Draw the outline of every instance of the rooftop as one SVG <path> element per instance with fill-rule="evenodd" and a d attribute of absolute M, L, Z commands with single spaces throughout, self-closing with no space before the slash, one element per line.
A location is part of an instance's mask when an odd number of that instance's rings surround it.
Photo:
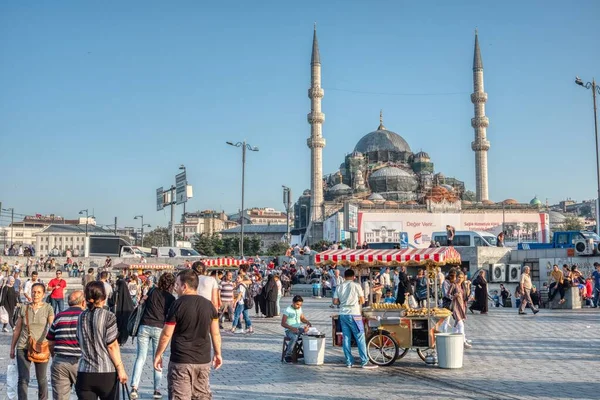
<path fill-rule="evenodd" d="M 244 234 L 282 234 L 287 233 L 288 226 L 283 224 L 264 225 L 253 224 L 249 225 L 244 225 Z M 222 234 L 232 234 L 241 232 L 241 225 L 236 227 L 221 231 Z"/>

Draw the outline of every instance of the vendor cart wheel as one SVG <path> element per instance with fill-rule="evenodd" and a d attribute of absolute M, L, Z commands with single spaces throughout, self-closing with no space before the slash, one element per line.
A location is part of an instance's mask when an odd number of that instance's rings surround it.
<path fill-rule="evenodd" d="M 433 348 L 423 349 L 418 348 L 416 349 L 417 353 L 422 360 L 422 361 L 426 361 L 426 357 L 429 352 L 434 350 Z"/>
<path fill-rule="evenodd" d="M 401 359 L 405 356 L 407 355 L 410 350 L 410 348 L 405 348 L 401 350 L 403 351 L 401 353 L 400 350 L 397 358 L 397 359 Z"/>
<path fill-rule="evenodd" d="M 367 352 L 370 362 L 379 366 L 388 366 L 393 364 L 398 357 L 399 353 L 399 349 L 398 345 L 391 335 L 383 331 L 372 336 L 367 343 Z M 403 353 L 403 356 L 406 352 L 406 349 Z"/>

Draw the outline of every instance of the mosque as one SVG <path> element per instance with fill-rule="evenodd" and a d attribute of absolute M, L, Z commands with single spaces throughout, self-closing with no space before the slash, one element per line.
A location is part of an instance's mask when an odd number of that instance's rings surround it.
<path fill-rule="evenodd" d="M 541 211 L 541 203 L 521 204 L 510 198 L 496 204 L 488 199 L 488 152 L 491 147 L 486 135 L 489 120 L 485 114 L 485 105 L 489 96 L 484 90 L 483 64 L 476 30 L 472 71 L 473 75 L 473 92 L 470 97 L 474 111 L 470 124 L 474 131 L 474 139 L 470 144 L 474 153 L 475 191 L 467 190 L 463 181 L 445 176 L 435 169 L 432 158 L 424 151 L 414 152 L 403 137 L 385 127 L 382 111 L 377 129 L 361 138 L 336 172 L 324 176 L 322 168 L 322 152 L 326 144 L 322 128 L 325 118 L 321 105 L 325 93 L 321 86 L 321 64 L 317 34 L 315 26 L 311 58 L 311 83 L 308 93 L 312 107 L 306 118 L 312 129 L 307 144 L 311 151 L 311 188 L 303 193 L 294 206 L 295 220 L 295 233 L 312 243 L 324 238 L 331 240 L 344 240 L 341 215 L 344 203 L 351 203 L 358 206 L 358 242 L 377 241 L 371 238 L 384 230 L 395 232 L 394 241 L 404 236 L 409 245 L 423 246 L 433 231 L 444 230 L 447 223 L 459 230 L 484 230 L 497 233 L 514 223 L 520 235 L 527 225 L 530 237 L 543 241 L 548 231 L 548 215 Z"/>
<path fill-rule="evenodd" d="M 361 199 L 367 206 L 372 202 L 396 202 L 408 204 L 414 204 L 423 203 L 428 196 L 434 192 L 444 189 L 448 192 L 448 198 L 452 200 L 474 200 L 475 194 L 471 192 L 466 192 L 464 182 L 451 178 L 445 178 L 443 174 L 434 172 L 434 165 L 429 155 L 425 152 L 421 151 L 413 153 L 408 143 L 398 134 L 387 129 L 383 124 L 383 115 L 380 113 L 380 123 L 377 129 L 361 138 L 356 145 L 353 152 L 346 156 L 337 173 L 325 177 L 324 188 L 324 201 L 343 201 L 349 198 Z"/>

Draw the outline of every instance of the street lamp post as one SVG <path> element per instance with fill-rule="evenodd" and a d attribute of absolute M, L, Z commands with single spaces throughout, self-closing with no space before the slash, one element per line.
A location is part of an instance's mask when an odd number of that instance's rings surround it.
<path fill-rule="evenodd" d="M 597 108 L 596 93 L 600 94 L 600 87 L 597 86 L 594 77 L 591 82 L 584 83 L 579 77 L 576 76 L 575 83 L 587 89 L 592 89 L 593 104 L 594 116 L 595 140 L 596 157 L 597 187 L 596 216 L 596 233 L 600 235 L 600 163 L 598 143 L 598 131 L 597 112 Z"/>
<path fill-rule="evenodd" d="M 86 217 L 85 230 L 84 253 L 84 257 L 87 257 L 88 255 L 88 226 L 89 216 L 88 209 L 84 209 L 86 210 L 82 210 L 78 213 L 81 215 L 85 212 Z"/>
<path fill-rule="evenodd" d="M 139 246 L 143 247 L 144 235 L 144 227 L 150 227 L 152 226 L 148 224 L 144 224 L 144 219 L 143 215 L 137 215 L 133 218 L 136 219 L 141 219 L 141 245 Z"/>
<path fill-rule="evenodd" d="M 246 143 L 245 139 L 243 142 L 239 142 L 235 143 L 229 141 L 225 144 L 236 147 L 242 147 L 242 176 L 241 209 L 241 225 L 240 252 L 242 259 L 244 256 L 244 220 L 245 216 L 244 207 L 245 183 L 245 170 L 246 150 L 254 151 L 255 152 L 259 151 L 258 147 L 252 146 Z"/>
<path fill-rule="evenodd" d="M 282 185 L 283 189 L 283 200 L 284 206 L 286 210 L 287 232 L 286 240 L 289 247 L 291 245 L 290 222 L 290 216 L 289 216 L 291 205 L 291 196 L 292 196 L 290 188 L 284 185 Z"/>

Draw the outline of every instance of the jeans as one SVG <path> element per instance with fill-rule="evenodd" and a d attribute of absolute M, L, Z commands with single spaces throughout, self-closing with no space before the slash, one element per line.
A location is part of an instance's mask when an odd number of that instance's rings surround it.
<path fill-rule="evenodd" d="M 333 300 L 337 290 L 337 288 L 338 287 L 334 286 L 333 285 L 331 294 L 332 296 L 332 303 L 333 305 Z"/>
<path fill-rule="evenodd" d="M 290 339 L 288 343 L 288 346 L 286 350 L 285 357 L 291 357 L 295 346 L 298 340 L 302 334 L 304 329 L 300 329 L 300 333 L 295 333 L 290 330 L 286 329 L 285 333 L 286 337 Z"/>
<path fill-rule="evenodd" d="M 51 306 L 53 307 L 54 313 L 55 316 L 64 309 L 64 299 L 57 299 L 51 298 Z"/>
<path fill-rule="evenodd" d="M 59 355 L 55 355 L 51 367 L 51 378 L 53 398 L 55 400 L 69 400 L 70 398 L 71 388 L 76 384 L 78 365 L 79 361 L 78 357 L 64 357 Z"/>
<path fill-rule="evenodd" d="M 132 387 L 138 388 L 147 355 L 150 341 L 152 344 L 152 362 L 153 362 L 162 329 L 157 327 L 153 327 L 145 325 L 141 325 L 138 330 L 137 343 L 137 353 L 132 376 L 131 383 Z M 154 389 L 155 391 L 159 390 L 162 377 L 162 372 L 155 370 L 157 369 L 152 368 L 154 375 Z"/>
<path fill-rule="evenodd" d="M 353 336 L 357 344 L 359 354 L 361 361 L 361 365 L 366 365 L 368 361 L 364 329 L 364 324 L 360 315 L 350 315 L 340 314 L 339 319 L 343 335 L 343 349 L 346 360 L 346 365 L 352 365 L 354 361 L 351 351 L 351 340 Z"/>
<path fill-rule="evenodd" d="M 28 387 L 30 379 L 30 370 L 31 362 L 27 359 L 26 350 L 17 348 L 16 355 L 18 374 L 18 400 L 28 400 Z M 43 400 L 48 400 L 48 393 L 47 370 L 48 363 L 34 363 L 35 370 L 38 383 L 38 399 Z"/>
<path fill-rule="evenodd" d="M 600 293 L 600 288 L 598 287 L 594 287 L 594 292 L 593 290 L 594 296 L 593 305 L 594 307 L 598 307 L 599 303 Z"/>
<path fill-rule="evenodd" d="M 244 305 L 242 301 L 241 303 L 238 303 L 235 309 L 233 321 L 232 326 L 235 330 L 236 326 L 238 329 L 242 329 L 242 324 L 241 317 L 243 314 L 243 318 L 246 326 L 246 329 L 249 329 L 252 325 L 250 318 L 248 314 L 248 310 L 244 309 Z"/>

